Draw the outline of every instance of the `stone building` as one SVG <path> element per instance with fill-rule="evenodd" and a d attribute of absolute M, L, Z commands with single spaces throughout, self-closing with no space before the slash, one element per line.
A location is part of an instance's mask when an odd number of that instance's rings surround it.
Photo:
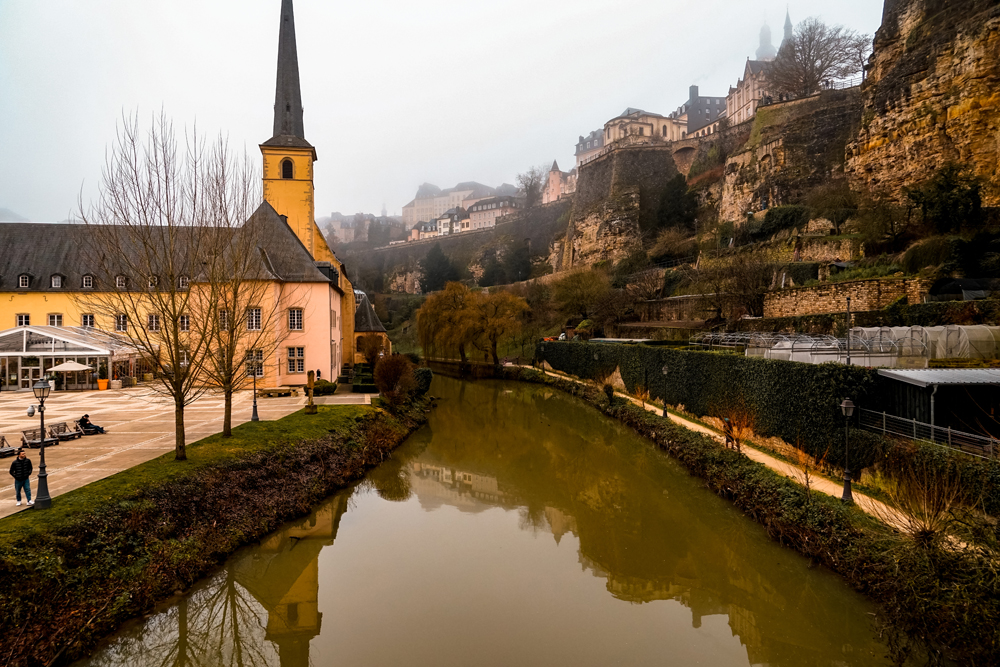
<path fill-rule="evenodd" d="M 472 231 L 494 227 L 498 218 L 509 214 L 523 208 L 523 202 L 517 196 L 503 196 L 482 200 L 469 207 L 470 225 Z"/>
<path fill-rule="evenodd" d="M 478 201 L 498 194 L 497 189 L 475 182 L 462 182 L 451 188 L 443 190 L 435 185 L 426 182 L 420 186 L 414 199 L 403 207 L 403 223 L 409 229 L 416 223 L 429 221 L 443 214 L 450 209 L 461 207 L 466 208 Z"/>

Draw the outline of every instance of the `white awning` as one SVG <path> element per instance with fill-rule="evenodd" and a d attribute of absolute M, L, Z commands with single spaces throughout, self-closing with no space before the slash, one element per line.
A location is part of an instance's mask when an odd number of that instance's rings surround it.
<path fill-rule="evenodd" d="M 885 377 L 921 387 L 926 387 L 934 385 L 1000 385 L 1000 369 L 879 369 L 878 373 Z"/>

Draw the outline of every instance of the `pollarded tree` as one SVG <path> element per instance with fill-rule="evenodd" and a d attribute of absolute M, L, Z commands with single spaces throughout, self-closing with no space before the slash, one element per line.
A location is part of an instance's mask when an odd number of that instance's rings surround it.
<path fill-rule="evenodd" d="M 773 92 L 794 97 L 806 97 L 819 91 L 828 83 L 856 76 L 863 71 L 864 63 L 871 48 L 871 38 L 840 26 L 828 26 L 816 18 L 808 18 L 797 26 L 792 37 L 784 41 L 775 60 L 771 63 L 767 73 L 768 82 Z"/>

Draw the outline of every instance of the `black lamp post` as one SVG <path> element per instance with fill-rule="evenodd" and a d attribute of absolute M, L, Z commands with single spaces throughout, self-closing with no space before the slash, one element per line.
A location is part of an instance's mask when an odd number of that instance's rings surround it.
<path fill-rule="evenodd" d="M 851 474 L 849 468 L 849 423 L 855 407 L 851 399 L 845 398 L 840 406 L 845 419 L 845 455 L 844 486 L 842 500 L 847 503 L 853 503 L 851 484 Z"/>
<path fill-rule="evenodd" d="M 253 389 L 253 403 L 251 421 L 255 422 L 259 421 L 256 390 L 256 379 L 258 371 L 256 361 L 255 361 L 252 367 Z"/>
<path fill-rule="evenodd" d="M 47 484 L 47 476 L 45 458 L 45 447 L 46 437 L 44 425 L 44 403 L 51 391 L 51 387 L 46 379 L 42 378 L 33 385 L 33 393 L 39 402 L 38 409 L 40 417 L 40 436 L 41 440 L 40 451 L 40 459 L 37 494 L 34 506 L 37 509 L 49 509 L 52 503 Z"/>
<path fill-rule="evenodd" d="M 851 366 L 851 312 L 850 307 L 851 301 L 851 297 L 846 297 L 847 307 L 847 350 L 846 365 Z"/>

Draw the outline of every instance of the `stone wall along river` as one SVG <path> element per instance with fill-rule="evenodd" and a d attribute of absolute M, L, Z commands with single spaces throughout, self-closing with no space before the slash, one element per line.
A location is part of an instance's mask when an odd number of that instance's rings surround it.
<path fill-rule="evenodd" d="M 448 665 L 888 665 L 870 626 L 872 606 L 835 576 L 771 541 L 762 530 L 643 439 L 574 398 L 541 386 L 493 381 L 466 382 L 437 377 L 431 393 L 442 397 L 428 424 L 360 484 L 329 499 L 312 514 L 238 553 L 213 577 L 123 632 L 82 665 Z"/>

